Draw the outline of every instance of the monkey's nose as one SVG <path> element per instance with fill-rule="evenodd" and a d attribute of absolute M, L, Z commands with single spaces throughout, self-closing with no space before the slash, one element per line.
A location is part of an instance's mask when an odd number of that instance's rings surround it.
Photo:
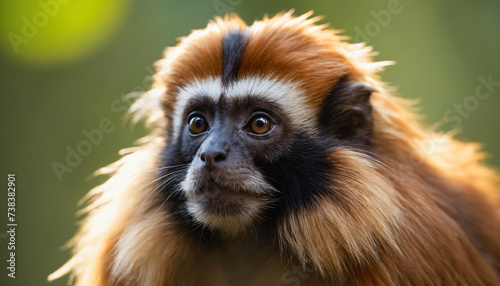
<path fill-rule="evenodd" d="M 200 155 L 200 158 L 203 163 L 205 168 L 211 169 L 222 163 L 227 158 L 228 152 L 224 150 L 216 148 L 209 148 L 208 150 L 204 150 Z"/>

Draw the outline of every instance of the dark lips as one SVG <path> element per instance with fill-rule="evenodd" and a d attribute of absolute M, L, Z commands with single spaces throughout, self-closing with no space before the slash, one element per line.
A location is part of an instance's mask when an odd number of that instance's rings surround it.
<path fill-rule="evenodd" d="M 219 198 L 221 196 L 227 195 L 231 195 L 231 191 L 223 187 L 222 187 L 214 182 L 210 182 L 200 189 L 201 193 L 202 194 L 208 198 L 213 199 Z"/>

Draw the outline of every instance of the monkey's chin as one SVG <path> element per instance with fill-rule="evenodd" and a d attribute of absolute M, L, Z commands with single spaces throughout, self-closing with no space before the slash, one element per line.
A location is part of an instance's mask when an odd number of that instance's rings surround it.
<path fill-rule="evenodd" d="M 187 199 L 186 205 L 189 212 L 195 221 L 211 229 L 220 231 L 226 234 L 230 234 L 234 235 L 242 233 L 251 228 L 251 224 L 258 218 L 260 214 L 267 204 L 267 200 L 263 198 L 259 198 L 244 194 L 237 194 L 228 190 L 223 189 L 219 189 L 208 193 L 204 192 L 200 193 Z"/>

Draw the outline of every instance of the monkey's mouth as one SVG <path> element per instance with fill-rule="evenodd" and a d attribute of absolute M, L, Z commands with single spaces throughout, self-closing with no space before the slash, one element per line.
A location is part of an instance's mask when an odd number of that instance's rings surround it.
<path fill-rule="evenodd" d="M 210 180 L 210 181 L 202 186 L 198 191 L 199 194 L 204 196 L 210 199 L 217 199 L 221 197 L 230 196 L 236 191 L 229 190 L 227 187 L 222 186 L 218 184 L 213 180 Z"/>
<path fill-rule="evenodd" d="M 231 189 L 219 184 L 212 180 L 202 186 L 196 191 L 196 195 L 194 201 L 207 212 L 224 216 L 227 215 L 238 215 L 245 211 L 248 201 L 255 199 L 256 196 L 247 191 L 237 190 Z"/>
<path fill-rule="evenodd" d="M 232 188 L 224 186 L 213 181 L 209 181 L 202 185 L 195 191 L 193 195 L 188 197 L 187 202 L 187 209 L 195 220 L 209 227 L 231 232 L 238 232 L 244 229 L 247 225 L 251 223 L 265 207 L 268 201 L 267 197 L 256 195 L 249 191 L 241 190 L 236 190 Z"/>
<path fill-rule="evenodd" d="M 197 185 L 199 186 L 191 193 L 198 197 L 204 197 L 210 200 L 216 200 L 235 199 L 249 198 L 247 199 L 256 198 L 268 198 L 271 196 L 271 192 L 264 192 L 260 190 L 256 190 L 248 189 L 241 187 L 236 184 L 226 184 L 212 178 L 208 178 L 205 182 L 199 182 Z"/>

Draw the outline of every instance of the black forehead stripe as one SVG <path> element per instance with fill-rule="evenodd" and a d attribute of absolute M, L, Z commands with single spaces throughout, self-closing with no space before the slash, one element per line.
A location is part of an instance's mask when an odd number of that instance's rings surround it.
<path fill-rule="evenodd" d="M 222 80 L 224 85 L 225 85 L 236 80 L 240 66 L 241 62 L 241 58 L 246 47 L 246 43 L 245 36 L 243 31 L 235 30 L 231 30 L 223 37 L 222 48 Z"/>

